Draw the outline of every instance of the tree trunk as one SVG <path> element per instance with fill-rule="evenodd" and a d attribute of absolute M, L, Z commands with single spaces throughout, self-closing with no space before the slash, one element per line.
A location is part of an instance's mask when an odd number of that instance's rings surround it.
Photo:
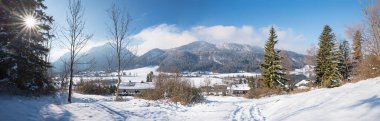
<path fill-rule="evenodd" d="M 115 96 L 115 100 L 118 101 L 119 100 L 119 96 L 118 91 L 119 93 L 119 88 L 121 81 L 121 74 L 119 70 L 118 72 L 118 80 L 116 88 Z"/>
<path fill-rule="evenodd" d="M 117 54 L 118 64 L 118 80 L 116 88 L 115 97 L 115 101 L 119 101 L 120 99 L 118 98 L 120 98 L 118 94 L 119 90 L 119 88 L 121 81 L 121 55 L 120 57 L 121 51 L 121 47 L 118 47 L 118 52 L 117 50 L 118 56 Z"/>
<path fill-rule="evenodd" d="M 73 61 L 71 61 L 70 68 L 70 76 L 69 89 L 68 102 L 71 103 L 72 101 L 71 100 L 72 92 L 73 78 Z"/>

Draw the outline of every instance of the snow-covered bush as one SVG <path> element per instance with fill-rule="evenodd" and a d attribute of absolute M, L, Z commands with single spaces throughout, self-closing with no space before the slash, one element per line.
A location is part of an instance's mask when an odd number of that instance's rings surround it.
<path fill-rule="evenodd" d="M 154 81 L 155 83 L 155 88 L 151 90 L 147 90 L 142 92 L 138 95 L 138 97 L 149 100 L 169 99 L 171 101 L 176 103 L 178 102 L 184 105 L 194 103 L 201 102 L 199 101 L 203 100 L 203 96 L 201 90 L 197 88 L 191 86 L 191 83 L 187 80 L 180 78 L 162 74 L 161 74 L 156 77 Z"/>

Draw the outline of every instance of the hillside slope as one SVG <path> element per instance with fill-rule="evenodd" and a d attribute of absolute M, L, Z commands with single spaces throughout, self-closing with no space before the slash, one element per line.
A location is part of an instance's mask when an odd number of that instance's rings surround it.
<path fill-rule="evenodd" d="M 277 96 L 261 100 L 258 102 L 266 104 L 258 104 L 261 109 L 263 109 L 263 114 L 267 119 L 272 120 L 297 120 L 301 119 L 305 121 L 338 120 L 346 121 L 353 120 L 357 120 L 374 121 L 380 119 L 380 77 L 366 80 L 356 83 L 350 83 L 337 88 L 327 89 L 319 89 L 304 93 L 289 95 Z M 265 103 L 266 102 L 271 102 L 269 103 Z"/>

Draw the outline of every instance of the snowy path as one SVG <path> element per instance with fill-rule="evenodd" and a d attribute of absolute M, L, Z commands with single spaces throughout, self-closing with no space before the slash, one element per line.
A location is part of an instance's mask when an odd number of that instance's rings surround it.
<path fill-rule="evenodd" d="M 235 104 L 237 107 L 233 112 L 231 116 L 231 120 L 234 121 L 251 121 L 249 120 L 256 121 L 262 121 L 266 119 L 261 115 L 260 109 L 255 105 L 257 104 L 249 103 L 246 102 L 241 104 L 239 103 L 235 103 Z"/>
<path fill-rule="evenodd" d="M 119 120 L 117 121 L 121 120 L 119 121 L 123 120 L 126 120 L 127 119 L 127 115 L 126 117 L 125 115 L 118 112 L 102 104 L 98 103 L 96 104 L 101 107 L 103 108 L 101 109 L 107 110 L 108 113 L 111 114 L 114 119 L 115 120 Z"/>

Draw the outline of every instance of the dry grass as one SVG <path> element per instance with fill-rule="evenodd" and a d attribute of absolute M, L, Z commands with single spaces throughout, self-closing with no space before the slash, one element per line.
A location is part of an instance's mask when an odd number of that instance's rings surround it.
<path fill-rule="evenodd" d="M 354 68 L 354 77 L 352 81 L 353 82 L 357 82 L 361 80 L 363 80 L 380 76 L 380 58 L 379 56 L 369 55 L 358 64 L 358 67 Z"/>
<path fill-rule="evenodd" d="M 256 99 L 258 98 L 265 97 L 278 94 L 281 94 L 282 91 L 279 89 L 274 89 L 263 87 L 264 88 L 259 88 L 251 90 L 250 90 L 243 96 L 246 98 L 253 99 L 251 98 L 256 98 Z"/>
<path fill-rule="evenodd" d="M 291 94 L 295 94 L 300 93 L 307 92 L 311 90 L 311 88 L 301 89 L 300 89 L 297 88 L 293 90 L 287 93 Z"/>
<path fill-rule="evenodd" d="M 75 91 L 79 93 L 86 94 L 106 95 L 110 95 L 114 94 L 115 90 L 116 90 L 116 86 L 110 85 L 105 85 L 107 84 L 103 81 L 99 80 L 92 80 L 94 81 L 89 81 L 81 82 L 76 85 Z"/>

